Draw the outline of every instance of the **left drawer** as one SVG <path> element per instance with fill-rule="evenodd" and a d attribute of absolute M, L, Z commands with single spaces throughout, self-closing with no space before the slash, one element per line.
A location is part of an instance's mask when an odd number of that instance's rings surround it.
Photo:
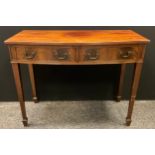
<path fill-rule="evenodd" d="M 48 64 L 46 63 L 53 64 L 71 64 L 76 62 L 76 48 L 72 47 L 62 46 L 26 46 L 13 46 L 10 51 L 11 59 L 11 60 L 17 62 L 24 63 L 45 64 L 43 63 Z"/>

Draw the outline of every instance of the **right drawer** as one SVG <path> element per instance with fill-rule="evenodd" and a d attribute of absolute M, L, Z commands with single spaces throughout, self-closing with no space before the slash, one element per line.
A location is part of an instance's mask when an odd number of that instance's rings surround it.
<path fill-rule="evenodd" d="M 95 63 L 102 64 L 123 63 L 121 62 L 127 63 L 131 63 L 136 62 L 143 59 L 143 47 L 137 45 L 133 46 L 135 45 L 131 46 L 93 46 L 81 47 L 80 50 L 80 62 L 86 64 L 91 64 Z"/>

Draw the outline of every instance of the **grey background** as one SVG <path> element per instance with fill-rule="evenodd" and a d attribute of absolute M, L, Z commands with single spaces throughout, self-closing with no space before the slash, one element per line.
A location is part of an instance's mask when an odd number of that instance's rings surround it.
<path fill-rule="evenodd" d="M 101 100 L 114 99 L 116 93 L 117 87 L 120 68 L 120 65 L 111 65 L 89 66 L 58 66 L 38 65 L 34 65 L 35 72 L 37 88 L 38 96 L 40 100 Z M 27 29 L 48 29 L 52 30 L 57 29 L 61 30 L 66 29 L 128 29 L 132 29 L 150 39 L 151 43 L 147 46 L 144 65 L 139 89 L 137 99 L 144 99 L 148 100 L 155 99 L 155 73 L 154 69 L 155 61 L 155 27 L 148 27 L 150 26 L 143 27 L 139 26 L 135 27 L 114 27 L 106 26 L 100 27 L 96 26 L 90 27 L 85 26 L 77 27 L 58 27 L 31 27 L 33 26 L 25 27 L 27 26 L 22 27 L 18 26 L 12 27 L 6 27 L 2 26 L 4 27 L 0 27 L 0 101 L 16 101 L 17 99 L 16 91 L 12 73 L 11 66 L 9 62 L 9 55 L 8 48 L 4 45 L 3 41 L 9 37 L 22 30 Z M 31 90 L 28 72 L 27 65 L 21 65 L 25 96 L 26 100 L 31 100 Z M 128 65 L 125 78 L 123 98 L 128 100 L 130 93 L 130 87 L 132 76 L 133 65 Z"/>

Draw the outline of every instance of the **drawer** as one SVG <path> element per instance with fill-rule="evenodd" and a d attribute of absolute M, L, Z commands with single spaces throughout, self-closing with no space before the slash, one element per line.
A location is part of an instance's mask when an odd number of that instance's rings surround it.
<path fill-rule="evenodd" d="M 89 64 L 98 63 L 102 64 L 109 63 L 118 63 L 127 62 L 125 63 L 135 62 L 142 59 L 143 55 L 143 51 L 141 47 L 137 45 L 135 46 L 100 46 L 93 46 L 81 47 L 79 51 L 80 58 L 80 62 L 83 63 Z"/>
<path fill-rule="evenodd" d="M 141 45 L 136 45 L 124 46 L 126 45 L 118 46 L 94 46 L 96 45 L 74 46 L 23 46 L 19 45 L 21 46 L 15 46 L 11 47 L 10 54 L 11 52 L 11 60 L 15 62 L 23 63 L 44 64 L 111 64 L 128 63 L 132 63 L 140 61 L 142 62 L 144 57 L 144 49 L 145 47 Z"/>
<path fill-rule="evenodd" d="M 14 47 L 14 50 L 11 50 L 12 54 L 11 55 L 13 60 L 23 62 L 41 63 L 58 63 L 62 64 L 67 63 L 73 63 L 75 62 L 76 48 L 72 47 L 60 46 L 18 46 Z"/>

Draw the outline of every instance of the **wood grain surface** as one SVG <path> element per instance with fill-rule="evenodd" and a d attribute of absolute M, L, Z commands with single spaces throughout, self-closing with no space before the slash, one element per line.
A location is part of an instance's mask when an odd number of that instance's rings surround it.
<path fill-rule="evenodd" d="M 97 44 L 101 45 L 101 44 L 105 45 L 114 44 L 121 44 L 136 43 L 141 43 L 145 44 L 149 42 L 150 41 L 146 38 L 131 30 L 24 30 L 13 36 L 5 41 L 5 44 L 12 44 L 37 45 L 60 45 L 73 44 L 71 45 L 78 44 L 90 44 L 94 45 L 93 44 L 97 45 Z"/>

